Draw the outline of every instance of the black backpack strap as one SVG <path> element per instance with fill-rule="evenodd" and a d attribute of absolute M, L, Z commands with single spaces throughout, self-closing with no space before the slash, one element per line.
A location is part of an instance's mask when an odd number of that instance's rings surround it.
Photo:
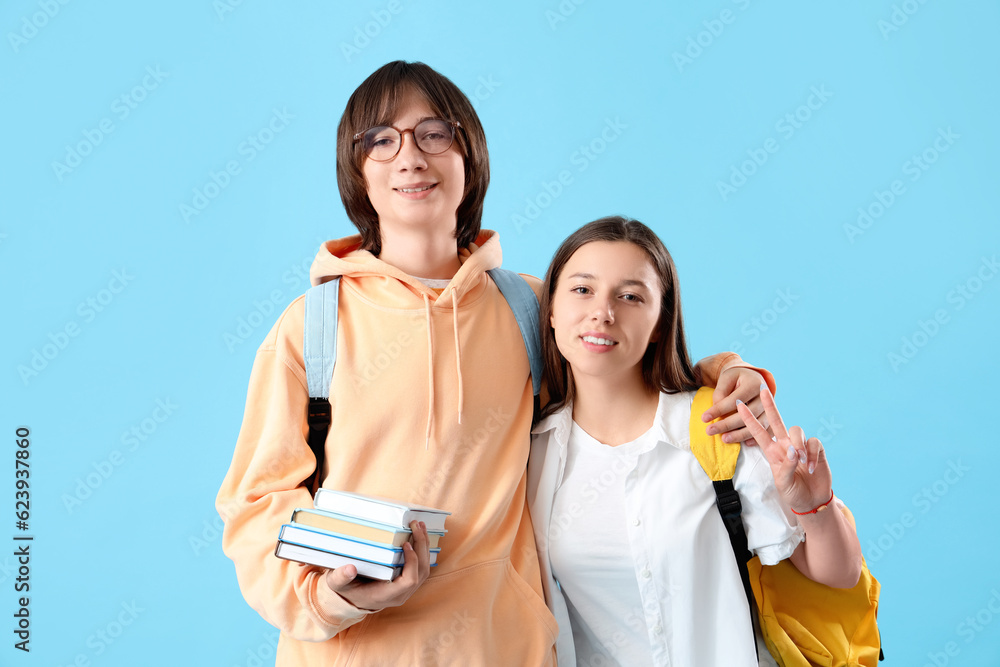
<path fill-rule="evenodd" d="M 308 444 L 316 460 L 315 468 L 309 477 L 300 484 L 306 488 L 314 495 L 320 483 L 320 476 L 325 460 L 325 443 L 331 421 L 331 405 L 328 399 L 311 397 L 307 415 L 309 429 L 308 438 Z"/>
<path fill-rule="evenodd" d="M 749 608 L 751 622 L 756 630 L 757 626 L 756 611 L 748 567 L 748 563 L 752 556 L 748 548 L 748 542 L 742 518 L 742 504 L 738 493 L 734 487 L 732 479 L 712 482 L 717 498 L 717 505 L 729 538 L 743 585 Z M 756 648 L 756 631 L 755 632 L 755 650 Z"/>

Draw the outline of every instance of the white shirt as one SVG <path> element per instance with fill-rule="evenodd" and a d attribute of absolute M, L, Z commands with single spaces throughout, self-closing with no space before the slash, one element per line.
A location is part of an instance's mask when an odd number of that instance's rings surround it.
<path fill-rule="evenodd" d="M 640 581 L 650 573 L 636 571 L 629 543 L 626 521 L 625 477 L 635 468 L 639 455 L 656 445 L 652 429 L 636 440 L 616 447 L 604 445 L 588 434 L 574 422 L 570 430 L 564 476 L 553 502 L 552 515 L 557 519 L 549 524 L 550 563 L 566 599 L 573 632 L 577 663 L 584 664 L 650 665 L 649 634 L 640 593 Z M 560 577 L 559 572 L 572 572 L 573 576 Z M 659 633 L 663 626 L 653 626 Z"/>
<path fill-rule="evenodd" d="M 732 667 L 758 665 L 749 611 L 734 555 L 719 513 L 712 484 L 690 451 L 688 430 L 693 393 L 661 394 L 653 428 L 634 442 L 612 448 L 582 437 L 574 438 L 571 406 L 549 417 L 534 428 L 527 491 L 542 567 L 546 599 L 560 624 L 559 659 L 561 664 L 672 665 L 676 667 Z M 749 547 L 767 565 L 789 557 L 805 535 L 798 525 L 792 526 L 781 509 L 768 464 L 757 448 L 742 448 L 733 482 L 741 497 Z"/>

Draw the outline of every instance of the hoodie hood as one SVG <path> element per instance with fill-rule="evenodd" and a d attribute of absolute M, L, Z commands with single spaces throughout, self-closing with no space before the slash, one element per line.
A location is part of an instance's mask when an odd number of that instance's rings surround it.
<path fill-rule="evenodd" d="M 498 233 L 484 229 L 473 244 L 458 251 L 462 266 L 440 295 L 418 279 L 391 265 L 384 262 L 369 251 L 360 249 L 362 236 L 356 235 L 326 242 L 321 245 L 310 270 L 311 285 L 321 284 L 339 276 L 358 279 L 374 278 L 383 280 L 365 281 L 365 294 L 379 305 L 398 308 L 415 307 L 425 296 L 433 303 L 450 304 L 454 300 L 461 300 L 471 293 L 483 288 L 486 280 L 485 271 L 501 266 L 502 256 Z"/>

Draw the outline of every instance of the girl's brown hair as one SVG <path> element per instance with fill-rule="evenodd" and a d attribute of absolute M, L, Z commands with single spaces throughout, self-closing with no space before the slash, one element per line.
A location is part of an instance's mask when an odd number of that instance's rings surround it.
<path fill-rule="evenodd" d="M 480 231 L 484 200 L 489 181 L 489 165 L 485 134 L 479 119 L 468 98 L 447 78 L 423 63 L 395 61 L 383 66 L 370 75 L 352 94 L 339 123 L 337 139 L 337 179 L 342 200 L 349 218 L 362 234 L 362 247 L 377 255 L 381 252 L 381 240 L 378 216 L 368 197 L 366 181 L 362 169 L 366 157 L 360 142 L 353 142 L 354 135 L 377 126 L 391 125 L 405 96 L 415 92 L 423 98 L 436 116 L 446 120 L 458 121 L 461 127 L 456 130 L 455 142 L 464 159 L 465 173 L 465 194 L 457 210 L 456 240 L 459 248 L 466 247 L 475 240 Z"/>
<path fill-rule="evenodd" d="M 556 251 L 545 277 L 540 308 L 541 345 L 544 364 L 544 378 L 550 399 L 541 416 L 554 413 L 572 401 L 574 396 L 572 377 L 566 362 L 558 349 L 551 323 L 553 294 L 564 266 L 579 248 L 589 243 L 599 241 L 634 243 L 647 254 L 659 278 L 662 295 L 657 331 L 642 360 L 642 377 L 650 389 L 668 393 L 698 389 L 698 385 L 687 349 L 682 318 L 679 283 L 675 263 L 658 236 L 644 224 L 634 219 L 618 216 L 610 216 L 588 223 L 569 236 Z"/>

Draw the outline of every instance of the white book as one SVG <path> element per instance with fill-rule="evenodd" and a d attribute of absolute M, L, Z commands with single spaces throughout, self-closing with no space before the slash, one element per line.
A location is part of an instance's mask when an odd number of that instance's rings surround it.
<path fill-rule="evenodd" d="M 349 536 L 330 532 L 293 523 L 282 525 L 278 539 L 284 542 L 360 559 L 383 565 L 396 566 L 404 563 L 404 553 L 402 547 L 394 547 Z M 435 564 L 440 548 L 430 549 L 430 564 Z"/>
<path fill-rule="evenodd" d="M 276 545 L 275 555 L 280 558 L 332 569 L 349 564 L 354 564 L 359 575 L 375 579 L 391 581 L 402 572 L 403 566 L 389 566 L 373 563 L 363 560 L 280 541 Z"/>
<path fill-rule="evenodd" d="M 314 500 L 314 506 L 319 509 L 351 516 L 369 521 L 408 528 L 411 521 L 423 521 L 428 529 L 437 531 L 444 530 L 445 520 L 451 513 L 446 511 L 416 504 L 406 503 L 383 497 L 359 494 L 324 488 L 317 490 Z"/>

